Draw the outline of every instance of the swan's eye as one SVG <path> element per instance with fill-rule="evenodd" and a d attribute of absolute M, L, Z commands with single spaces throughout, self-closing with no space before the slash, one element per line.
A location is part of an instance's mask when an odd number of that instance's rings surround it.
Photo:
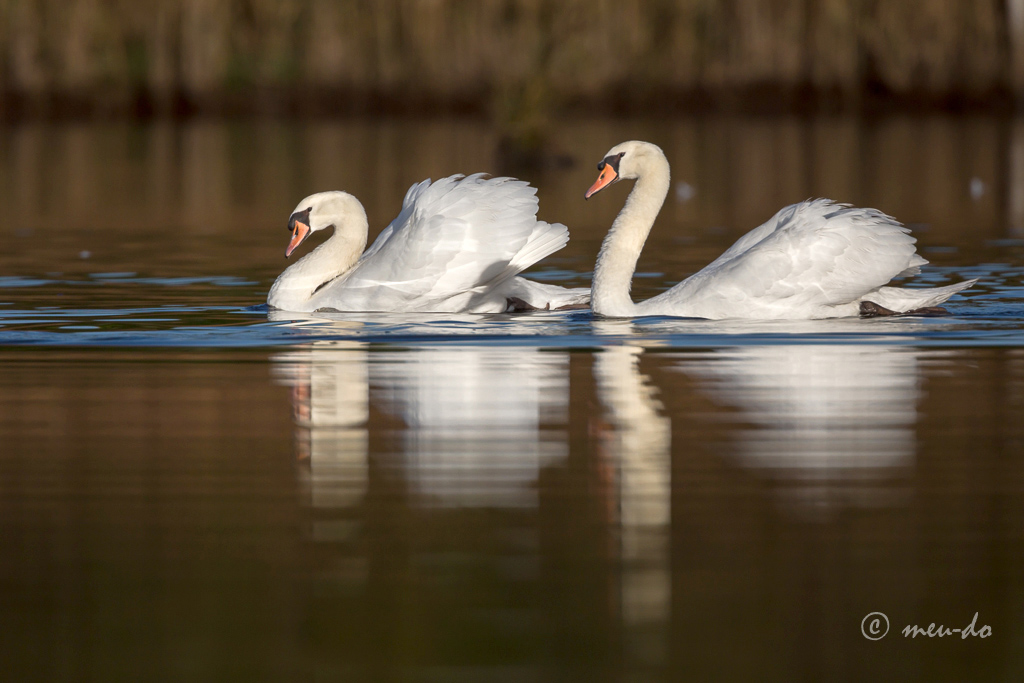
<path fill-rule="evenodd" d="M 297 222 L 308 226 L 310 225 L 310 213 L 313 208 L 309 208 L 300 212 L 295 212 L 289 217 L 288 228 L 289 232 L 295 232 Z"/>
<path fill-rule="evenodd" d="M 598 164 L 598 171 L 603 170 L 607 165 L 617 174 L 619 173 L 618 169 L 620 161 L 624 154 L 623 152 L 615 155 L 606 157 Z"/>

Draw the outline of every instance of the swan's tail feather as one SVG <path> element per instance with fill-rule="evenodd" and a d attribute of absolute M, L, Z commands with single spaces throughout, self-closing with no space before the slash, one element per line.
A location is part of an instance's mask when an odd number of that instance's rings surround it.
<path fill-rule="evenodd" d="M 569 235 L 567 227 L 559 223 L 550 224 L 542 221 L 538 221 L 528 240 L 518 252 L 511 258 L 506 266 L 490 280 L 482 286 L 487 289 L 495 287 L 508 280 L 549 255 L 563 248 L 569 240 Z"/>
<path fill-rule="evenodd" d="M 520 272 L 525 269 L 564 247 L 569 242 L 569 233 L 566 226 L 558 223 L 551 224 L 539 221 L 526 244 L 520 250 L 510 261 L 509 266 L 519 269 L 515 272 Z"/>
<path fill-rule="evenodd" d="M 903 312 L 940 305 L 955 294 L 975 284 L 979 280 L 974 279 L 942 287 L 928 288 L 908 288 L 882 287 L 864 296 L 861 301 L 869 301 L 894 311 Z"/>

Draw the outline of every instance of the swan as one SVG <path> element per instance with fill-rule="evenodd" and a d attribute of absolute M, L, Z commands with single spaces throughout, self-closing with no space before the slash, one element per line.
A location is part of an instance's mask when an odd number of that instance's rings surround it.
<path fill-rule="evenodd" d="M 809 200 L 783 208 L 764 224 L 743 236 L 712 263 L 670 289 L 644 302 L 633 303 L 629 288 L 641 250 L 666 197 L 670 178 L 669 164 L 661 148 L 645 141 L 627 141 L 612 148 L 598 165 L 599 177 L 585 194 L 585 199 L 623 178 L 637 180 L 600 248 L 592 281 L 591 306 L 594 313 L 611 317 L 654 315 L 707 318 L 804 319 L 944 312 L 935 306 L 978 281 L 971 280 L 943 287 L 910 289 L 885 286 L 895 277 L 916 274 L 927 261 L 915 253 L 915 240 L 901 223 L 876 209 L 853 207 L 826 199 Z"/>
<path fill-rule="evenodd" d="M 516 276 L 523 270 L 565 246 L 569 238 L 566 226 L 537 221 L 538 202 L 535 189 L 522 180 L 476 174 L 468 176 L 454 175 L 432 183 L 430 178 L 409 187 L 400 212 L 367 250 L 368 220 L 362 204 L 351 194 L 339 191 L 316 193 L 300 201 L 287 224 L 292 235 L 284 256 L 289 257 L 312 233 L 334 227 L 333 236 L 281 273 L 270 289 L 267 302 L 270 308 L 296 312 L 313 312 L 319 310 L 405 312 L 409 311 L 490 313 L 524 309 L 557 309 L 585 305 L 589 300 L 588 288 L 569 289 L 539 283 Z"/>

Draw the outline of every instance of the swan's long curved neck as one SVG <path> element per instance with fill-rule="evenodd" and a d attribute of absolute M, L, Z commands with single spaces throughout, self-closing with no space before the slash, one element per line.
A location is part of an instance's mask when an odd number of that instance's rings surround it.
<path fill-rule="evenodd" d="M 268 305 L 284 310 L 303 311 L 307 310 L 309 301 L 320 286 L 347 272 L 355 265 L 366 246 L 368 225 L 358 226 L 347 226 L 344 231 L 337 227 L 330 238 L 311 252 L 283 271 L 274 283 L 268 295 Z"/>
<path fill-rule="evenodd" d="M 662 158 L 652 160 L 638 176 L 636 183 L 603 242 L 596 262 L 592 284 L 592 310 L 597 314 L 616 317 L 635 316 L 636 307 L 630 297 L 631 282 L 640 253 L 668 193 L 670 178 L 668 161 Z"/>

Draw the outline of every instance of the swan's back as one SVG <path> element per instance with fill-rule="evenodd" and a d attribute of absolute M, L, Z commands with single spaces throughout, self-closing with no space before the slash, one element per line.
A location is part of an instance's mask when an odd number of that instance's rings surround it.
<path fill-rule="evenodd" d="M 486 178 L 483 173 L 465 177 L 458 175 L 432 182 L 428 179 L 409 188 L 399 214 L 345 276 L 327 285 L 315 296 L 317 308 L 337 308 L 341 310 L 471 310 L 480 306 L 498 286 L 567 243 L 569 234 L 565 226 L 537 221 L 537 192 L 528 183 L 510 178 Z"/>
<path fill-rule="evenodd" d="M 814 199 L 785 207 L 763 225 L 746 234 L 711 264 L 670 290 L 642 304 L 655 312 L 666 305 L 687 308 L 687 314 L 702 317 L 793 317 L 798 314 L 808 317 L 828 317 L 837 313 L 831 307 L 850 305 L 882 287 L 895 277 L 913 274 L 927 262 L 915 252 L 915 241 L 907 228 L 891 217 L 875 209 L 852 207 L 825 199 Z"/>

